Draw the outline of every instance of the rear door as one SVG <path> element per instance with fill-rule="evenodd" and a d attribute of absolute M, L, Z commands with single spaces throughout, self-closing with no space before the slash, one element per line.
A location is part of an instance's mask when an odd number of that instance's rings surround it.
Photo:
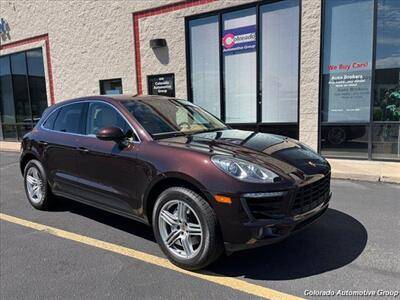
<path fill-rule="evenodd" d="M 85 113 L 87 105 L 84 101 L 79 103 L 74 103 L 63 106 L 52 113 L 42 126 L 43 132 L 46 136 L 44 144 L 44 160 L 53 192 L 67 196 L 70 195 L 79 195 L 78 187 L 79 175 L 79 171 L 76 164 L 78 139 L 84 130 Z"/>
<path fill-rule="evenodd" d="M 91 101 L 88 107 L 86 127 L 86 135 L 80 138 L 79 152 L 77 157 L 77 161 L 80 177 L 80 186 L 82 190 L 81 195 L 94 204 L 99 206 L 103 206 L 110 209 L 131 214 L 140 214 L 140 203 L 136 193 L 136 181 L 135 177 L 137 165 L 137 153 L 139 144 L 132 128 L 115 107 L 108 103 L 101 101 Z M 112 126 L 119 127 L 130 137 L 125 143 L 117 143 L 114 141 L 104 141 L 96 138 L 96 134 L 99 129 Z"/>

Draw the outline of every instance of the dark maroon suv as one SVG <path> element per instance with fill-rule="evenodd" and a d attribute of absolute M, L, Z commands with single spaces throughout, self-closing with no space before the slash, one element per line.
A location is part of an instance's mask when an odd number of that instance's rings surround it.
<path fill-rule="evenodd" d="M 326 211 L 330 197 L 330 166 L 325 159 L 298 141 L 282 136 L 231 129 L 215 117 L 192 103 L 177 99 L 154 96 L 123 96 L 95 96 L 61 102 L 48 108 L 39 122 L 23 139 L 20 165 L 24 178 L 26 193 L 31 204 L 38 209 L 44 209 L 57 202 L 56 196 L 62 196 L 149 224 L 153 227 L 155 236 L 161 248 L 173 263 L 186 269 L 200 269 L 217 259 L 224 249 L 228 252 L 277 242 L 317 219 Z"/>

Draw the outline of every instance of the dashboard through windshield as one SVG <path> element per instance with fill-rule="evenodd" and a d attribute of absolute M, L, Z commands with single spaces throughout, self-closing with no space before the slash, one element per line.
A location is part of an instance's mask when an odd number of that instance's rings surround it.
<path fill-rule="evenodd" d="M 140 99 L 133 101 L 127 101 L 122 103 L 135 118 L 153 138 L 157 139 L 169 136 L 182 135 L 226 129 L 227 127 L 224 123 L 206 111 L 190 102 L 184 100 L 174 99 Z"/>

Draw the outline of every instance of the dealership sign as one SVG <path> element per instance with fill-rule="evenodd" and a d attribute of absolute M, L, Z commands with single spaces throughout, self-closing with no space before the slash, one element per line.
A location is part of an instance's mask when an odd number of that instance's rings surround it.
<path fill-rule="evenodd" d="M 148 78 L 148 94 L 151 95 L 159 95 L 171 97 L 175 97 L 175 91 L 174 74 L 172 73 L 170 74 L 165 74 L 149 75 Z"/>
<path fill-rule="evenodd" d="M 223 35 L 222 43 L 223 47 L 223 52 L 226 53 L 236 54 L 242 52 L 254 51 L 256 48 L 256 25 L 248 26 L 224 30 Z"/>
<path fill-rule="evenodd" d="M 334 122 L 341 122 L 354 121 L 367 122 L 370 118 L 371 84 L 372 69 L 370 61 L 353 61 L 348 63 L 328 64 L 328 73 L 324 75 L 324 95 L 330 100 L 325 103 L 330 105 L 327 108 L 327 121 Z"/>

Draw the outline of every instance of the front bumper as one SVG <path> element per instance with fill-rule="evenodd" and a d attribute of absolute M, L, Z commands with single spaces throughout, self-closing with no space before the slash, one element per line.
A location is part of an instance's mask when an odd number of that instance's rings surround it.
<path fill-rule="evenodd" d="M 292 234 L 302 229 L 311 224 L 321 217 L 326 211 L 329 205 L 330 194 L 328 200 L 312 210 L 304 214 L 292 217 L 288 217 L 277 220 L 270 220 L 250 221 L 242 225 L 248 229 L 248 234 L 250 238 L 244 243 L 239 243 L 239 244 L 227 242 L 224 243 L 226 251 L 231 252 L 252 248 L 258 247 L 271 244 L 276 243 L 285 239 Z"/>
<path fill-rule="evenodd" d="M 291 234 L 298 231 L 308 225 L 312 223 L 324 214 L 328 207 L 331 196 L 330 187 L 330 174 L 323 176 L 319 176 L 297 184 L 292 188 L 278 192 L 239 193 L 235 195 L 231 195 L 233 199 L 232 204 L 229 208 L 224 205 L 218 205 L 214 208 L 218 216 L 226 250 L 229 252 L 261 246 L 278 242 L 286 238 Z"/>

